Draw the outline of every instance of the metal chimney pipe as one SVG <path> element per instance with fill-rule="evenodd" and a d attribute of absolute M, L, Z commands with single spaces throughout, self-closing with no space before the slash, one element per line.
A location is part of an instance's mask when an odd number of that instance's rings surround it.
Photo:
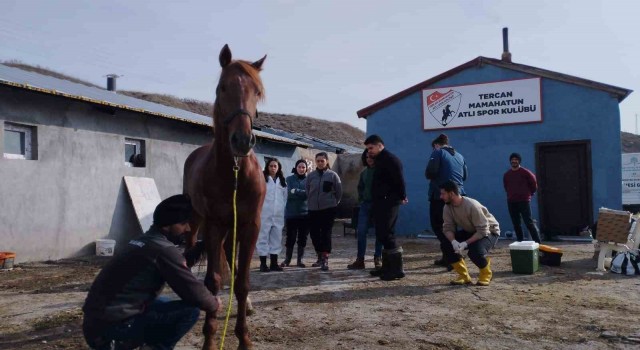
<path fill-rule="evenodd" d="M 508 29 L 509 28 L 505 27 L 502 30 L 503 42 L 503 46 L 502 61 L 508 62 L 510 63 L 512 62 L 511 57 L 511 53 L 509 52 L 508 37 Z"/>
<path fill-rule="evenodd" d="M 109 91 L 116 92 L 116 79 L 121 76 L 119 76 L 115 74 L 108 74 L 107 76 L 106 74 L 107 80 L 107 90 Z"/>

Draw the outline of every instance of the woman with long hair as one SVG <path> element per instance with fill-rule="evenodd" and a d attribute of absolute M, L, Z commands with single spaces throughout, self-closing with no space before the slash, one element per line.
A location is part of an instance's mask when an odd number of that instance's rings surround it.
<path fill-rule="evenodd" d="M 309 221 L 311 238 L 316 251 L 318 255 L 318 261 L 311 266 L 319 267 L 324 271 L 329 270 L 328 261 L 329 255 L 331 252 L 331 235 L 336 213 L 336 209 L 341 199 L 342 193 L 342 185 L 338 174 L 331 170 L 329 166 L 327 153 L 321 152 L 315 155 L 316 169 L 308 175 L 305 187 L 308 197 Z"/>
<path fill-rule="evenodd" d="M 284 270 L 278 264 L 278 255 L 281 250 L 282 231 L 284 224 L 284 212 L 287 195 L 287 185 L 282 170 L 282 165 L 277 159 L 273 158 L 267 161 L 263 172 L 266 184 L 266 193 L 261 214 L 261 226 L 256 246 L 256 250 L 260 258 L 260 271 L 263 272 Z M 267 255 L 270 255 L 270 266 L 267 266 Z"/>
<path fill-rule="evenodd" d="M 285 259 L 281 266 L 289 266 L 292 258 L 294 247 L 297 240 L 297 267 L 307 267 L 303 262 L 304 251 L 306 246 L 307 238 L 309 232 L 308 213 L 307 195 L 305 187 L 306 183 L 307 164 L 304 159 L 297 160 L 292 171 L 293 175 L 286 178 L 287 188 L 287 201 L 285 209 L 286 235 L 286 254 Z"/>

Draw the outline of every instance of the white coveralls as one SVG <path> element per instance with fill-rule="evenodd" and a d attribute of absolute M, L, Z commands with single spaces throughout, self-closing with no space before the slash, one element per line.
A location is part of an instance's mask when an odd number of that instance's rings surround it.
<path fill-rule="evenodd" d="M 259 256 L 268 256 L 271 254 L 280 254 L 282 247 L 282 233 L 284 225 L 284 216 L 287 194 L 287 188 L 282 186 L 278 178 L 274 179 L 269 175 L 266 185 L 266 193 L 261 215 L 261 226 L 256 247 L 256 251 Z"/>

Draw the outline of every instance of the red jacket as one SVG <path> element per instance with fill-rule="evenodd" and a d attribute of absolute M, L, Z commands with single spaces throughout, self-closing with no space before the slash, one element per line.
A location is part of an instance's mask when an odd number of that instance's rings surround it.
<path fill-rule="evenodd" d="M 526 168 L 521 167 L 516 170 L 509 169 L 503 176 L 503 182 L 507 197 L 508 202 L 527 202 L 531 200 L 531 196 L 537 191 L 537 182 L 534 174 Z"/>

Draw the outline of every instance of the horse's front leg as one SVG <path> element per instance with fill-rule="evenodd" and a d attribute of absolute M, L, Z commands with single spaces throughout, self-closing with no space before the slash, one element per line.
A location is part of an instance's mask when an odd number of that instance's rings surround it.
<path fill-rule="evenodd" d="M 251 305 L 248 295 L 250 287 L 250 265 L 256 243 L 259 227 L 253 225 L 246 228 L 242 231 L 249 239 L 241 241 L 239 249 L 238 270 L 235 281 L 235 294 L 237 301 L 237 319 L 235 333 L 239 341 L 238 350 L 252 349 L 253 346 L 249 336 L 249 332 L 246 319 L 248 310 L 246 306 Z"/>
<path fill-rule="evenodd" d="M 235 264 L 234 271 L 236 276 L 238 273 L 238 267 L 237 263 L 232 261 L 233 252 L 232 251 L 232 241 L 231 237 L 225 240 L 224 245 L 225 253 L 227 260 L 228 266 L 231 267 L 231 264 Z M 247 305 L 246 310 L 246 315 L 249 316 L 253 315 L 255 311 L 252 305 L 251 299 L 247 296 L 246 301 Z M 238 260 L 237 256 L 239 255 L 239 252 L 236 252 L 236 260 Z"/>
<path fill-rule="evenodd" d="M 205 278 L 205 284 L 214 296 L 217 296 L 221 288 L 221 279 L 220 270 L 221 272 L 220 256 L 222 252 L 222 243 L 224 232 L 219 226 L 208 221 L 205 226 L 204 236 L 207 254 L 207 270 Z M 203 328 L 203 333 L 205 338 L 202 350 L 214 350 L 217 348 L 214 336 L 216 334 L 218 326 L 217 319 L 217 311 L 215 312 L 207 312 Z"/>

